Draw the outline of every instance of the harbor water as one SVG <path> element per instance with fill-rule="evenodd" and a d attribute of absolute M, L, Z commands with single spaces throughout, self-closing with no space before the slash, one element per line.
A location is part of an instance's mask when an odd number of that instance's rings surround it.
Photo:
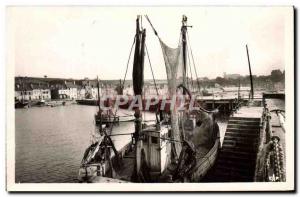
<path fill-rule="evenodd" d="M 98 133 L 94 120 L 94 116 L 97 111 L 97 107 L 93 106 L 79 105 L 73 104 L 73 105 L 53 107 L 37 107 L 21 109 L 16 109 L 15 114 L 15 140 L 16 144 L 15 153 L 15 179 L 16 183 L 68 183 L 77 182 L 77 177 L 78 171 L 85 149 L 90 145 L 92 140 L 91 136 Z M 112 134 L 121 133 L 130 133 L 134 132 L 134 126 L 133 122 L 123 122 L 118 126 L 114 126 Z M 131 135 L 112 136 L 112 138 L 118 150 L 131 140 Z M 220 129 L 221 143 L 223 140 L 227 125 L 226 119 L 218 122 Z M 154 114 L 150 113 L 143 113 L 146 120 L 154 120 Z M 118 115 L 133 115 L 132 111 L 119 110 Z M 279 108 L 284 109 L 284 101 L 275 101 L 274 104 Z"/>
<path fill-rule="evenodd" d="M 16 175 L 15 177 L 16 183 L 68 183 L 77 182 L 77 177 L 79 166 L 85 150 L 91 144 L 92 136 L 98 133 L 94 121 L 94 115 L 97 111 L 97 107 L 93 106 L 79 105 L 74 105 L 51 107 L 37 107 L 20 109 L 16 109 L 15 115 L 16 129 Z M 114 126 L 112 134 L 121 133 L 130 133 L 134 132 L 134 122 L 119 123 L 119 126 Z M 131 140 L 131 135 L 112 136 L 112 138 L 118 150 Z M 154 113 L 143 113 L 144 119 L 149 120 L 155 120 Z M 132 111 L 119 110 L 118 115 L 132 115 Z M 220 128 L 226 128 L 226 123 L 220 123 Z M 224 136 L 224 132 L 221 132 L 221 138 Z"/>
<path fill-rule="evenodd" d="M 79 166 L 85 150 L 91 144 L 91 137 L 95 132 L 94 114 L 97 112 L 97 108 L 93 106 L 75 105 L 53 107 L 35 107 L 26 109 L 16 109 L 15 115 L 16 129 L 15 133 L 16 137 L 16 147 L 15 151 L 16 161 L 16 170 L 15 177 L 16 183 L 64 183 L 77 182 L 77 177 Z M 134 131 L 133 122 L 122 123 L 114 128 L 113 132 L 118 133 L 128 133 Z M 114 136 L 113 140 L 118 148 L 123 146 L 131 139 L 130 135 Z"/>

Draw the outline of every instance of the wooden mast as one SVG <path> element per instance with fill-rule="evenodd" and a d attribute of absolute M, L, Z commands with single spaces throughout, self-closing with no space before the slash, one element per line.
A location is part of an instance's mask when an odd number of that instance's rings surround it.
<path fill-rule="evenodd" d="M 187 17 L 184 15 L 183 14 L 182 21 L 182 25 L 181 29 L 182 37 L 182 42 L 183 58 L 183 72 L 182 70 L 183 76 L 183 84 L 186 88 L 187 86 L 186 72 L 187 62 L 187 39 L 186 35 L 187 29 Z M 183 91 L 184 94 L 187 94 L 185 93 L 187 92 Z"/>
<path fill-rule="evenodd" d="M 248 61 L 249 69 L 250 76 L 251 90 L 251 99 L 255 98 L 254 97 L 253 81 L 252 76 L 251 67 L 249 55 L 248 48 L 247 44 L 246 47 Z"/>
<path fill-rule="evenodd" d="M 144 83 L 144 62 L 145 48 L 146 30 L 144 29 L 140 30 L 140 23 L 139 21 L 140 17 L 138 14 L 136 21 L 136 38 L 135 36 L 136 42 L 134 58 L 132 75 L 133 81 L 133 88 L 135 96 L 140 97 L 142 96 L 143 87 Z M 134 181 L 138 181 L 141 164 L 141 153 L 138 149 L 142 146 L 142 142 L 140 139 L 140 135 L 142 128 L 142 120 L 141 113 L 139 108 L 138 106 L 135 110 L 135 115 L 134 113 L 135 119 L 135 131 L 133 135 L 133 136 L 135 143 L 135 158 L 134 171 L 132 175 L 132 180 Z M 138 103 L 140 99 L 137 99 Z"/>

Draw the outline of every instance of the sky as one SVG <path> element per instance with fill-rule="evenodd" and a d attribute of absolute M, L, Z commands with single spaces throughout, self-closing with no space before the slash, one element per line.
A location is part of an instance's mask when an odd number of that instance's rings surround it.
<path fill-rule="evenodd" d="M 150 7 L 146 8 L 132 7 L 113 7 L 71 6 L 69 7 L 7 7 L 7 57 L 13 64 L 16 76 L 55 77 L 81 79 L 85 77 L 94 78 L 98 75 L 100 79 L 120 79 L 124 77 L 129 54 L 135 33 L 135 19 L 138 14 L 142 15 L 147 14 L 162 40 L 171 47 L 177 47 L 180 34 L 182 15 L 185 14 L 188 18 L 188 25 L 193 25 L 188 30 L 190 42 L 196 66 L 198 77 L 205 77 L 214 78 L 218 76 L 223 76 L 224 71 L 228 74 L 234 73 L 244 75 L 249 74 L 246 50 L 245 46 L 248 46 L 253 75 L 269 75 L 274 68 L 284 70 L 286 59 L 286 47 L 292 47 L 293 43 L 285 43 L 286 38 L 294 35 L 287 30 L 292 23 L 290 15 L 294 12 L 291 7 Z M 146 43 L 154 73 L 156 79 L 166 79 L 166 73 L 161 49 L 158 39 L 144 17 L 142 23 L 147 32 Z M 148 60 L 145 58 L 145 79 L 151 79 L 152 77 Z M 129 69 L 126 79 L 132 79 L 132 56 L 129 65 Z"/>

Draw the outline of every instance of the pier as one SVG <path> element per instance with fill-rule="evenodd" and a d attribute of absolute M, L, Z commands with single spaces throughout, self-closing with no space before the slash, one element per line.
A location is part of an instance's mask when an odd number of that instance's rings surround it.
<path fill-rule="evenodd" d="M 231 112 L 232 110 L 236 108 L 238 104 L 238 100 L 235 98 L 205 98 L 201 99 L 198 99 L 198 103 L 199 102 L 203 105 L 205 109 L 209 110 L 213 110 L 217 108 L 221 113 L 225 113 L 227 114 Z"/>
<path fill-rule="evenodd" d="M 269 171 L 275 172 L 275 177 L 273 177 L 273 181 L 281 181 L 285 180 L 285 149 L 284 151 L 285 143 L 284 128 L 279 117 L 276 113 L 270 113 L 276 106 L 270 101 L 263 101 L 260 105 L 254 104 L 242 107 L 231 116 L 228 122 L 223 142 L 218 155 L 215 165 L 207 174 L 203 181 L 206 182 L 242 182 L 265 181 L 270 181 L 270 177 L 268 175 Z"/>

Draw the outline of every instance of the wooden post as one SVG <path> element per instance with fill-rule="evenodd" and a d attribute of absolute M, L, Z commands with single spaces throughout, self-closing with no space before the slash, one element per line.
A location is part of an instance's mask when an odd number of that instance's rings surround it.
<path fill-rule="evenodd" d="M 253 83 L 252 75 L 250 61 L 249 54 L 247 44 L 246 46 L 247 56 L 248 60 L 249 70 L 250 76 L 251 90 L 251 98 L 253 99 L 254 96 Z"/>

